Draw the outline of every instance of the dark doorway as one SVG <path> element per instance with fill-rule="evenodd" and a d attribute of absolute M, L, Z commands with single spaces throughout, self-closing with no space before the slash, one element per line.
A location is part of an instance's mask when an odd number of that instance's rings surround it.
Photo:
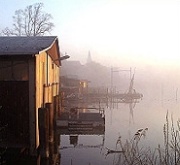
<path fill-rule="evenodd" d="M 18 145 L 20 146 L 29 144 L 28 135 L 29 137 L 29 88 L 28 81 L 0 81 L 0 107 L 1 105 L 0 114 L 0 120 L 1 126 L 7 125 L 6 131 L 6 140 L 7 144 L 11 145 L 11 147 Z"/>

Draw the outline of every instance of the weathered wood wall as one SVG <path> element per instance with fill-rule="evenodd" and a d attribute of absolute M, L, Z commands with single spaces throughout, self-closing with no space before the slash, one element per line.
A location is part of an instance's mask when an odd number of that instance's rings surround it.
<path fill-rule="evenodd" d="M 36 55 L 36 62 L 35 82 L 36 85 L 35 90 L 36 88 L 35 97 L 35 106 L 36 130 L 36 149 L 39 145 L 39 135 L 38 116 L 38 109 L 43 108 L 45 108 L 45 105 L 48 103 L 52 103 L 53 106 L 53 98 L 59 95 L 59 73 L 60 68 L 55 63 L 52 59 L 50 55 L 46 52 L 41 52 L 40 54 Z M 52 111 L 55 111 L 54 107 L 53 109 L 52 107 Z M 52 118 L 49 120 L 54 120 L 54 118 Z"/>

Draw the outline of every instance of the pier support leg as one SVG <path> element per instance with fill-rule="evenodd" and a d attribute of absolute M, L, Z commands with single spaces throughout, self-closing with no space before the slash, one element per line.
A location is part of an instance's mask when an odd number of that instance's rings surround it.
<path fill-rule="evenodd" d="M 51 103 L 46 103 L 45 106 L 47 110 L 48 108 L 49 116 L 49 142 L 53 142 L 54 140 L 54 113 L 53 104 Z"/>
<path fill-rule="evenodd" d="M 39 131 L 40 147 L 40 153 L 41 157 L 46 158 L 50 157 L 49 156 L 49 110 L 46 108 L 39 108 L 39 112 L 38 110 L 39 116 L 38 114 L 39 118 Z"/>

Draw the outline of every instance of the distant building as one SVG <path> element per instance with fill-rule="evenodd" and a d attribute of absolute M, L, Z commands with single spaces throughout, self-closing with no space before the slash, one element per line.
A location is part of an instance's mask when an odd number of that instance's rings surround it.
<path fill-rule="evenodd" d="M 107 87 L 110 83 L 110 78 L 111 80 L 110 73 L 110 68 L 109 68 L 98 63 L 93 61 L 90 63 L 83 65 L 78 61 L 74 61 L 66 60 L 68 61 L 64 60 L 61 69 L 61 76 L 66 76 L 71 77 L 74 75 L 77 77 L 73 77 L 82 80 L 84 79 L 90 81 L 89 87 L 100 87 L 105 86 Z M 114 75 L 114 83 L 116 78 Z M 118 80 L 118 75 L 117 78 Z"/>
<path fill-rule="evenodd" d="M 84 95 L 85 94 L 87 94 L 88 90 L 88 85 L 89 81 L 85 80 L 81 80 L 77 78 L 75 78 L 75 76 L 63 76 L 59 79 L 61 79 L 61 91 L 64 97 L 67 98 L 76 98 L 76 99 Z"/>
<path fill-rule="evenodd" d="M 63 66 L 61 68 L 61 76 L 66 76 L 70 77 L 70 76 L 72 77 L 77 76 L 74 78 L 79 78 L 79 76 L 82 71 L 84 67 L 83 66 L 80 62 L 81 61 L 73 61 L 67 60 L 69 61 L 64 60 L 66 61 L 63 61 Z"/>
<path fill-rule="evenodd" d="M 90 51 L 88 53 L 87 64 L 92 62 L 91 54 Z"/>

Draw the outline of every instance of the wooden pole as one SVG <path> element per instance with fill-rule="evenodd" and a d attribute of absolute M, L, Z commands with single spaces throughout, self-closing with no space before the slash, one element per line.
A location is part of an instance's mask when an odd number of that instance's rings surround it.
<path fill-rule="evenodd" d="M 53 142 L 54 138 L 54 113 L 53 104 L 51 103 L 46 103 L 45 106 L 48 110 L 49 112 L 49 142 Z"/>
<path fill-rule="evenodd" d="M 49 118 L 48 109 L 46 108 L 39 108 L 38 111 L 38 115 L 39 127 L 39 131 L 40 147 L 40 153 L 41 157 L 46 158 L 50 157 L 49 156 L 49 120 L 48 116 Z"/>
<path fill-rule="evenodd" d="M 53 100 L 54 106 L 54 122 L 53 120 L 54 126 L 54 154 L 57 154 L 58 153 L 58 149 L 59 145 L 58 146 L 59 142 L 58 144 L 59 139 L 57 135 L 57 129 L 56 122 L 58 114 L 59 108 L 59 96 L 55 96 L 53 99 L 55 100 Z"/>

